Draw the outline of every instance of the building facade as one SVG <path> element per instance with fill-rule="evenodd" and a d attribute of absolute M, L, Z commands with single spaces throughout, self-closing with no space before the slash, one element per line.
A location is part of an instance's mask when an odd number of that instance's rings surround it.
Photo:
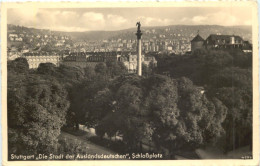
<path fill-rule="evenodd" d="M 197 49 L 203 48 L 203 46 L 205 41 L 199 34 L 192 40 L 191 41 L 191 50 L 192 52 L 196 50 Z"/>
<path fill-rule="evenodd" d="M 209 35 L 207 39 L 205 40 L 198 34 L 191 42 L 191 50 L 192 52 L 198 49 L 204 48 L 205 49 L 234 49 L 232 48 L 240 49 L 244 52 L 252 52 L 252 43 L 251 45 L 248 41 L 244 41 L 240 36 L 232 35 L 223 35 L 213 34 Z"/>
<path fill-rule="evenodd" d="M 206 49 L 217 48 L 242 48 L 244 40 L 239 36 L 231 35 L 220 35 L 212 34 L 205 40 L 204 45 Z"/>
<path fill-rule="evenodd" d="M 69 55 L 65 55 L 61 63 L 65 65 L 75 67 L 75 66 L 79 67 L 84 68 L 88 66 L 93 67 L 95 67 L 95 65 L 101 62 L 114 61 L 119 61 L 120 56 L 121 55 L 116 52 L 75 52 L 71 53 L 67 54 Z"/>
<path fill-rule="evenodd" d="M 126 67 L 128 71 L 128 72 L 133 73 L 137 71 L 138 63 L 138 58 L 137 54 L 125 54 L 127 55 L 122 55 L 120 59 L 121 63 L 122 61 Z M 146 56 L 142 54 L 141 60 L 143 65 L 144 64 L 151 67 L 155 67 L 157 66 L 157 62 L 155 58 L 156 57 L 150 56 Z"/>
<path fill-rule="evenodd" d="M 21 56 L 25 58 L 26 58 L 29 65 L 29 68 L 38 68 L 39 64 L 42 63 L 52 63 L 56 65 L 57 66 L 59 66 L 61 61 L 62 61 L 62 55 L 58 54 L 54 54 L 40 53 L 25 53 Z"/>
<path fill-rule="evenodd" d="M 136 53 L 132 54 L 131 52 L 84 52 L 80 53 L 70 53 L 69 55 L 65 55 L 61 63 L 65 65 L 75 67 L 75 66 L 79 67 L 84 68 L 88 66 L 91 67 L 95 67 L 95 65 L 101 62 L 114 62 L 118 61 L 123 63 L 125 65 L 129 72 L 136 72 L 137 68 L 137 55 Z M 148 65 L 157 66 L 157 62 L 155 58 L 152 56 L 148 56 L 142 55 L 142 63 Z"/>

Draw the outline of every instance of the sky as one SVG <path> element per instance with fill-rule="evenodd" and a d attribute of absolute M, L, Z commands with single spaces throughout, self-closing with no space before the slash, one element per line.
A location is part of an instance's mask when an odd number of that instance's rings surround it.
<path fill-rule="evenodd" d="M 8 9 L 7 14 L 7 23 L 17 25 L 42 29 L 46 29 L 62 31 L 97 31 L 102 30 L 109 31 L 133 28 L 136 26 L 136 22 L 140 21 L 142 26 L 155 26 L 180 25 L 221 25 L 225 26 L 248 25 L 252 25 L 252 16 L 251 9 L 246 7 L 235 7 L 231 8 L 225 7 L 176 7 L 151 7 L 147 8 L 143 7 L 137 8 L 55 8 L 31 8 L 31 10 L 19 8 Z"/>

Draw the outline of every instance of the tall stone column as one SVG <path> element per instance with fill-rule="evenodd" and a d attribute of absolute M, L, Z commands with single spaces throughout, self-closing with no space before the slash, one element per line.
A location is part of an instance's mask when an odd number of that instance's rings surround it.
<path fill-rule="evenodd" d="M 142 51 L 141 40 L 141 36 L 142 34 L 140 28 L 141 25 L 140 22 L 137 22 L 138 27 L 136 35 L 137 35 L 137 74 L 140 76 L 142 76 Z"/>

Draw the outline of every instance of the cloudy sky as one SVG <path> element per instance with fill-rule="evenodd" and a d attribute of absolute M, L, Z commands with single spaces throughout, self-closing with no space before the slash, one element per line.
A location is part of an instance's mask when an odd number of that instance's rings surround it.
<path fill-rule="evenodd" d="M 219 8 L 214 7 L 202 8 L 181 7 L 176 8 L 170 7 L 160 8 L 155 8 L 80 8 L 52 9 L 48 8 L 32 9 L 8 9 L 7 16 L 7 20 L 8 24 L 12 24 L 30 27 L 63 31 L 79 31 L 102 30 L 117 30 L 131 28 L 135 27 L 136 21 L 141 21 L 142 26 L 161 26 L 182 24 L 183 25 L 222 25 L 226 26 L 243 25 L 251 25 L 252 16 L 251 15 L 251 9 L 246 7 L 226 8 L 225 7 Z"/>

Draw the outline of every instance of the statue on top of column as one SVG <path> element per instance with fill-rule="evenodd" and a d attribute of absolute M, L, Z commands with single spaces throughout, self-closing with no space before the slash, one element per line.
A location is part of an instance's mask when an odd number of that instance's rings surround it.
<path fill-rule="evenodd" d="M 140 29 L 141 25 L 140 21 L 136 23 L 136 26 L 138 26 L 137 29 L 138 32 L 142 31 Z"/>

